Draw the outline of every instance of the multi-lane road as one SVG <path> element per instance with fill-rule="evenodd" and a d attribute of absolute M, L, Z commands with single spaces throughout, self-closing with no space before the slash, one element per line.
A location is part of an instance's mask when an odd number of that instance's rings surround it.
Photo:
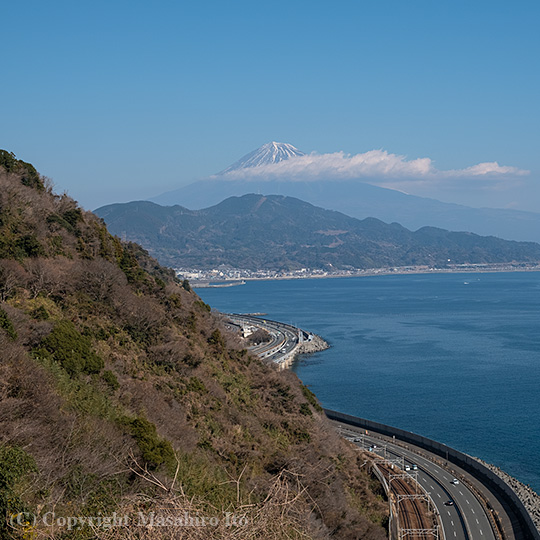
<path fill-rule="evenodd" d="M 298 330 L 292 326 L 258 317 L 247 315 L 230 314 L 226 317 L 233 323 L 241 326 L 245 325 L 249 325 L 262 328 L 269 333 L 272 340 L 250 348 L 251 351 L 263 359 L 278 363 L 284 358 L 291 354 L 299 343 Z"/>
<path fill-rule="evenodd" d="M 416 478 L 418 482 L 430 496 L 440 517 L 444 535 L 440 535 L 447 540 L 497 540 L 491 526 L 487 511 L 474 494 L 460 478 L 456 478 L 446 469 L 426 458 L 404 447 L 368 434 L 364 430 L 335 422 L 343 436 L 362 447 L 376 453 L 382 458 L 393 460 L 397 458 L 403 458 L 402 467 L 411 469 L 407 473 Z M 415 465 L 418 470 L 412 470 Z"/>

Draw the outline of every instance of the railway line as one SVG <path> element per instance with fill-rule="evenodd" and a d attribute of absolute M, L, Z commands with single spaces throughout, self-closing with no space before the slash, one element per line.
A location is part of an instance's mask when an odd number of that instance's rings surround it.
<path fill-rule="evenodd" d="M 417 538 L 433 539 L 438 537 L 438 529 L 437 517 L 431 508 L 428 496 L 421 492 L 413 479 L 404 474 L 400 474 L 396 475 L 393 466 L 382 464 L 378 464 L 377 466 L 387 481 L 389 488 L 389 497 L 393 498 L 392 502 L 397 511 L 396 514 L 398 537 L 413 536 Z"/>
<path fill-rule="evenodd" d="M 342 426 L 339 429 L 344 436 L 365 449 L 370 449 L 386 460 L 394 461 L 398 458 L 403 461 L 401 467 L 405 469 L 415 467 L 419 485 L 428 493 L 441 525 L 440 537 L 449 540 L 498 540 L 498 535 L 494 531 L 490 517 L 485 508 L 470 489 L 453 477 L 451 473 L 428 459 L 413 452 L 409 449 L 393 444 L 389 441 L 360 432 L 356 429 Z M 410 477 L 413 471 L 405 471 Z"/>

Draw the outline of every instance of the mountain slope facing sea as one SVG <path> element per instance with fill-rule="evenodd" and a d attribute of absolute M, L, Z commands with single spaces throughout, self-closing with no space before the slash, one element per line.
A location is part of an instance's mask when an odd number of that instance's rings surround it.
<path fill-rule="evenodd" d="M 325 407 L 399 427 L 437 440 L 496 465 L 539 492 L 538 447 L 540 443 L 540 412 L 538 392 L 540 385 L 540 335 L 537 330 L 540 317 L 540 272 L 525 273 L 408 275 L 334 279 L 248 282 L 245 286 L 221 289 L 200 289 L 201 296 L 219 310 L 237 312 L 265 312 L 267 318 L 288 322 L 315 332 L 331 343 L 329 350 L 299 359 L 292 368 L 317 395 Z"/>
<path fill-rule="evenodd" d="M 161 267 L 139 246 L 114 238 L 96 215 L 82 210 L 68 195 L 57 195 L 31 164 L 17 160 L 13 154 L 0 149 L 0 540 L 21 540 L 25 538 L 125 540 L 268 538 L 270 529 L 274 540 L 309 538 L 320 540 L 385 540 L 388 508 L 365 466 L 366 457 L 344 441 L 326 419 L 314 395 L 290 372 L 279 372 L 248 353 L 240 339 L 232 333 L 188 285 L 177 280 L 172 270 Z"/>

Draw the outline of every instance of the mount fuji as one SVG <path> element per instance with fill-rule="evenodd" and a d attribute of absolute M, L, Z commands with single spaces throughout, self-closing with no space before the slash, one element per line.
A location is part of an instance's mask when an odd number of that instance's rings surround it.
<path fill-rule="evenodd" d="M 237 170 L 273 164 L 292 158 L 305 155 L 307 155 L 289 143 L 270 142 L 265 144 L 259 148 L 249 153 L 233 164 L 219 173 L 217 175 L 223 175 Z"/>
<path fill-rule="evenodd" d="M 373 185 L 366 178 L 345 180 L 325 179 L 303 181 L 289 178 L 285 175 L 268 179 L 257 173 L 283 161 L 298 159 L 307 154 L 287 143 L 270 142 L 246 155 L 216 175 L 149 199 L 153 202 L 165 206 L 179 205 L 194 210 L 211 207 L 232 196 L 242 196 L 247 194 L 278 195 L 294 197 L 326 209 L 335 210 L 359 219 L 374 217 L 388 223 L 396 222 L 412 231 L 428 225 L 454 231 L 464 231 L 486 236 L 495 236 L 509 240 L 530 241 L 540 242 L 540 214 L 509 209 L 477 208 L 406 194 L 402 192 Z"/>

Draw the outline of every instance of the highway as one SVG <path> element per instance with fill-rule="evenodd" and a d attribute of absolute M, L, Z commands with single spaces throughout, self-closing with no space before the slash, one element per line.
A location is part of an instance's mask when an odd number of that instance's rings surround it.
<path fill-rule="evenodd" d="M 271 336 L 271 341 L 254 346 L 249 348 L 249 350 L 263 359 L 278 363 L 286 356 L 293 351 L 298 344 L 298 330 L 291 326 L 285 324 L 248 315 L 228 314 L 227 318 L 233 323 L 241 326 L 246 325 L 256 326 L 265 329 Z"/>
<path fill-rule="evenodd" d="M 343 436 L 360 446 L 366 449 L 370 448 L 380 456 L 392 460 L 398 457 L 403 458 L 403 466 L 411 468 L 416 464 L 418 471 L 406 471 L 413 476 L 417 475 L 417 480 L 430 495 L 440 516 L 445 540 L 497 540 L 495 536 L 485 509 L 470 489 L 458 478 L 458 485 L 451 482 L 455 479 L 448 470 L 400 445 L 370 435 L 366 435 L 365 430 L 334 422 Z M 453 502 L 450 506 L 447 501 Z"/>

